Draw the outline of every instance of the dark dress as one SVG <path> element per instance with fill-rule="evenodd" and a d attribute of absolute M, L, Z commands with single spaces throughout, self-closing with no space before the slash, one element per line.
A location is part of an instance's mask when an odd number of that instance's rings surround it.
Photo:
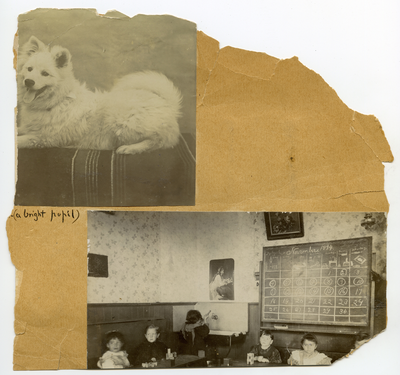
<path fill-rule="evenodd" d="M 193 337 L 192 332 L 185 332 L 183 336 L 184 344 L 181 349 L 182 354 L 189 354 L 198 356 L 198 350 L 206 350 L 206 346 L 205 339 L 208 335 L 210 330 L 208 326 L 205 323 L 204 325 L 194 328 L 194 340 Z"/>
<path fill-rule="evenodd" d="M 163 342 L 156 341 L 152 343 L 145 341 L 136 348 L 133 354 L 133 359 L 134 357 L 133 364 L 136 365 L 140 365 L 143 363 L 150 362 L 152 358 L 156 358 L 157 360 L 166 359 L 167 347 Z"/>
<path fill-rule="evenodd" d="M 254 353 L 255 357 L 260 356 L 269 360 L 269 363 L 282 363 L 279 351 L 271 345 L 270 347 L 266 349 L 262 349 L 260 343 L 259 345 L 253 346 L 249 352 Z"/>

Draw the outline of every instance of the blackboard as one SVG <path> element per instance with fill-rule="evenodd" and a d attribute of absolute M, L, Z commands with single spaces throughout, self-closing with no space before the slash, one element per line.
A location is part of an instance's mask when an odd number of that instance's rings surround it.
<path fill-rule="evenodd" d="M 310 243 L 296 244 L 282 246 L 264 247 L 263 253 L 261 295 L 261 322 L 318 324 L 325 325 L 368 326 L 369 321 L 371 278 L 372 237 Z"/>

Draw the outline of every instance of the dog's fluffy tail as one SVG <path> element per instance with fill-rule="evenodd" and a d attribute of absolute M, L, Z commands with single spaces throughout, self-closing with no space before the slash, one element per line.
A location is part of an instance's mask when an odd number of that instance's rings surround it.
<path fill-rule="evenodd" d="M 143 90 L 150 91 L 167 101 L 170 110 L 175 116 L 177 118 L 181 116 L 181 106 L 182 96 L 180 91 L 164 74 L 153 71 L 144 71 L 127 75 L 116 81 L 114 86 L 111 92 L 118 91 L 120 92 L 132 90 Z"/>

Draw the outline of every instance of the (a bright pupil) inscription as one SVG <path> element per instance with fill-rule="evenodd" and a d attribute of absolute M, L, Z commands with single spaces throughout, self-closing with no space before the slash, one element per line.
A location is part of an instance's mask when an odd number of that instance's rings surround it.
<path fill-rule="evenodd" d="M 369 280 L 369 243 L 367 239 L 355 239 L 320 243 L 295 245 L 264 249 L 264 279 L 262 309 L 262 315 L 263 321 L 307 322 L 313 324 L 366 325 L 368 316 Z"/>

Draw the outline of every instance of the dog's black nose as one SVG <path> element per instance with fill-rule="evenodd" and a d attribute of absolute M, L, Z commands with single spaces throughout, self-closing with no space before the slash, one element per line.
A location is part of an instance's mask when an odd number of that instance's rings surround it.
<path fill-rule="evenodd" d="M 26 79 L 25 81 L 25 85 L 27 88 L 31 88 L 35 85 L 35 81 L 30 79 Z"/>

